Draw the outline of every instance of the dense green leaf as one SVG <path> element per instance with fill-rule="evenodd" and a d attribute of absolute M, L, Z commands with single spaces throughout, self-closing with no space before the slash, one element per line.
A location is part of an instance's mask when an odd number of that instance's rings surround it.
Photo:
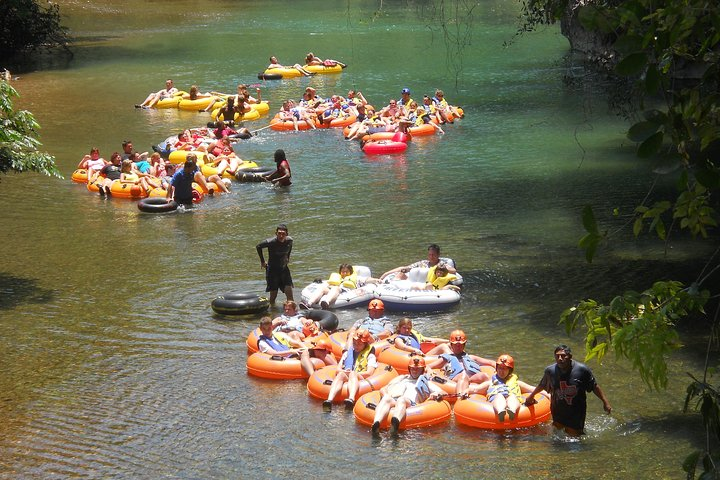
<path fill-rule="evenodd" d="M 634 223 L 633 228 L 633 233 L 635 237 L 639 236 L 639 235 L 642 231 L 643 224 L 643 220 L 642 217 L 637 217 Z"/>
<path fill-rule="evenodd" d="M 642 142 L 638 148 L 637 153 L 638 157 L 643 158 L 648 158 L 657 153 L 662 145 L 664 136 L 663 132 L 657 132 Z"/>
<path fill-rule="evenodd" d="M 642 37 L 635 35 L 627 35 L 623 36 L 620 36 L 616 42 L 612 46 L 619 52 L 626 55 L 635 52 L 642 50 Z"/>
<path fill-rule="evenodd" d="M 654 64 L 649 64 L 646 72 L 645 81 L 645 92 L 650 95 L 653 95 L 657 93 L 660 87 L 661 81 L 661 77 L 659 72 Z"/>
<path fill-rule="evenodd" d="M 618 63 L 615 70 L 619 75 L 628 76 L 633 76 L 641 74 L 647 66 L 648 60 L 647 54 L 643 52 L 637 52 L 628 55 Z"/>
<path fill-rule="evenodd" d="M 660 129 L 660 124 L 653 121 L 643 121 L 632 125 L 628 131 L 627 136 L 631 141 L 638 142 L 642 142 L 658 132 L 659 127 Z"/>
<path fill-rule="evenodd" d="M 597 224 L 592 207 L 590 205 L 586 205 L 583 209 L 582 214 L 582 219 L 583 225 L 586 231 L 592 234 L 598 234 L 598 229 Z"/>
<path fill-rule="evenodd" d="M 705 187 L 714 189 L 716 188 L 720 188 L 720 172 L 716 169 L 703 168 L 699 169 L 695 172 L 695 177 L 698 182 Z"/>

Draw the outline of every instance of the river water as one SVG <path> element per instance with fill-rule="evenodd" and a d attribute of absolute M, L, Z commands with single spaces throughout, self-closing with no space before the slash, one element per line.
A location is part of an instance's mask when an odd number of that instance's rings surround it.
<path fill-rule="evenodd" d="M 647 240 L 632 240 L 627 226 L 589 266 L 575 243 L 583 235 L 579 211 L 591 202 L 603 227 L 614 231 L 624 225 L 653 182 L 624 137 L 625 121 L 609 112 L 602 88 L 566 79 L 582 72 L 567 63 L 568 44 L 555 27 L 529 34 L 504 47 L 516 31 L 517 4 L 493 0 L 477 4 L 460 75 L 446 61 L 449 51 L 442 32 L 428 27 L 431 2 L 351 2 L 331 5 L 320 1 L 71 1 L 61 2 L 66 24 L 78 40 L 72 61 L 57 57 L 48 66 L 18 74 L 19 105 L 32 111 L 42 126 L 44 148 L 56 157 L 64 181 L 30 174 L 4 176 L 0 184 L 0 240 L 6 246 L 0 253 L 0 475 L 4 478 L 285 478 L 303 473 L 329 477 L 526 478 L 530 476 L 576 478 L 679 478 L 682 458 L 701 442 L 698 419 L 681 413 L 686 372 L 702 364 L 690 349 L 673 358 L 668 392 L 651 393 L 625 363 L 611 360 L 591 365 L 615 409 L 608 417 L 596 397 L 589 398 L 588 435 L 579 443 L 556 436 L 547 425 L 520 432 L 491 433 L 449 424 L 376 441 L 344 411 L 323 414 L 302 383 L 261 381 L 245 374 L 245 338 L 259 318 L 231 320 L 214 317 L 209 305 L 215 295 L 230 291 L 263 292 L 264 282 L 254 246 L 283 221 L 296 241 L 291 265 L 297 289 L 346 262 L 369 265 L 375 274 L 423 257 L 428 243 L 438 243 L 466 277 L 462 303 L 449 313 L 415 315 L 417 327 L 438 337 L 459 326 L 469 333 L 468 351 L 492 357 L 506 351 L 516 358 L 519 377 L 534 384 L 552 358 L 552 345 L 565 342 L 582 358 L 583 340 L 566 336 L 557 323 L 561 311 L 584 297 L 608 299 L 626 289 L 646 289 L 654 277 L 683 275 L 682 265 L 705 253 L 680 242 L 667 255 L 657 246 L 646 263 Z M 358 89 L 377 107 L 408 86 L 416 99 L 441 87 L 451 102 L 464 107 L 467 118 L 446 127 L 446 135 L 415 139 L 404 155 L 367 157 L 338 131 L 276 132 L 266 129 L 236 149 L 243 158 L 270 166 L 274 149 L 285 148 L 292 165 L 294 186 L 278 191 L 261 184 L 236 184 L 230 195 L 208 199 L 192 211 L 159 216 L 140 215 L 134 202 L 100 198 L 68 179 L 83 154 L 96 145 L 107 159 L 128 138 L 142 151 L 184 127 L 205 124 L 209 115 L 175 110 L 147 111 L 132 108 L 150 91 L 159 89 L 168 77 L 184 90 L 197 83 L 202 90 L 232 91 L 238 82 L 259 84 L 273 110 L 310 84 L 324 95 Z M 261 83 L 255 77 L 273 54 L 284 63 L 299 62 L 308 51 L 349 64 L 343 74 Z M 364 313 L 360 310 L 338 312 L 345 328 Z M 267 118 L 247 124 L 253 130 L 267 125 Z M 449 34 L 463 28 L 448 21 Z"/>

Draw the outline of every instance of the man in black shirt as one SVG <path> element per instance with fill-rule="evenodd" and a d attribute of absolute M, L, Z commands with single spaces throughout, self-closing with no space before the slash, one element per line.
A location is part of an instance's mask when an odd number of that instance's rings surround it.
<path fill-rule="evenodd" d="M 261 268 L 265 269 L 267 286 L 265 291 L 270 292 L 269 303 L 273 305 L 276 299 L 278 290 L 282 290 L 285 293 L 287 300 L 294 300 L 292 287 L 293 287 L 292 279 L 288 265 L 290 254 L 292 250 L 293 239 L 288 234 L 288 227 L 284 224 L 280 224 L 276 229 L 276 236 L 265 240 L 259 243 L 256 247 L 261 263 Z M 268 260 L 266 262 L 262 252 L 264 248 L 268 248 Z"/>
<path fill-rule="evenodd" d="M 583 436 L 586 413 L 586 392 L 592 391 L 603 403 L 603 407 L 607 414 L 611 414 L 612 408 L 600 387 L 596 382 L 591 370 L 584 364 L 572 360 L 572 351 L 567 345 L 560 345 L 555 348 L 555 357 L 556 363 L 547 367 L 539 384 L 526 399 L 525 406 L 535 403 L 534 396 L 543 389 L 551 394 L 551 410 L 554 426 L 573 436 Z"/>

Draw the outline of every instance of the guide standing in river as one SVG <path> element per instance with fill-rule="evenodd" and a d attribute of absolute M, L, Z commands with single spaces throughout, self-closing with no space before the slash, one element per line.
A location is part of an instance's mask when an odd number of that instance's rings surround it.
<path fill-rule="evenodd" d="M 293 243 L 293 239 L 288 234 L 288 227 L 284 224 L 279 224 L 276 229 L 276 233 L 275 237 L 269 238 L 259 243 L 256 247 L 261 263 L 261 268 L 265 269 L 267 286 L 265 291 L 270 292 L 269 303 L 274 304 L 279 289 L 285 293 L 287 300 L 294 300 L 292 287 L 293 285 L 290 271 L 288 265 Z M 263 253 L 265 247 L 268 251 L 268 258 L 266 263 Z"/>
<path fill-rule="evenodd" d="M 551 410 L 554 426 L 573 436 L 583 435 L 586 415 L 586 392 L 593 392 L 603 403 L 603 407 L 607 414 L 611 414 L 612 408 L 604 393 L 596 381 L 591 370 L 584 364 L 572 360 L 572 351 L 567 345 L 558 345 L 554 352 L 556 363 L 547 367 L 539 384 L 528 396 L 525 401 L 526 407 L 535 403 L 534 396 L 543 389 L 551 394 Z"/>

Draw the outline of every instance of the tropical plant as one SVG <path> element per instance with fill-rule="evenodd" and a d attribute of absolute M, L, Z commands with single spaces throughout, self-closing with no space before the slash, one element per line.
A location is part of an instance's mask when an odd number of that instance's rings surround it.
<path fill-rule="evenodd" d="M 39 126 L 31 113 L 25 110 L 16 111 L 13 107 L 12 98 L 18 96 L 17 91 L 6 81 L 0 79 L 0 173 L 32 171 L 55 177 L 62 178 L 59 171 L 55 165 L 54 157 L 37 149 L 41 144 L 37 138 Z"/>
<path fill-rule="evenodd" d="M 561 21 L 566 25 L 574 19 L 595 35 L 605 50 L 589 56 L 604 68 L 611 66 L 618 78 L 633 79 L 639 112 L 626 136 L 637 144 L 637 157 L 652 163 L 655 175 L 674 175 L 678 194 L 673 198 L 660 198 L 656 192 L 649 192 L 636 208 L 632 222 L 634 236 L 649 231 L 668 244 L 674 232 L 687 232 L 693 237 L 705 239 L 717 224 L 716 198 L 720 185 L 720 165 L 717 160 L 720 149 L 720 110 L 718 104 L 720 85 L 720 5 L 702 0 L 570 0 L 530 0 L 523 3 L 523 23 L 519 31 L 531 31 L 538 25 Z M 645 383 L 654 388 L 665 388 L 667 384 L 667 356 L 681 346 L 676 326 L 685 319 L 704 315 L 704 305 L 717 293 L 709 290 L 710 281 L 720 267 L 714 253 L 689 288 L 676 281 L 659 281 L 641 293 L 630 291 L 616 297 L 607 305 L 592 299 L 585 300 L 563 312 L 560 319 L 569 334 L 581 326 L 585 328 L 586 358 L 601 358 L 610 351 L 630 361 Z M 682 465 L 689 478 L 694 478 L 700 464 L 703 470 L 700 478 L 718 478 L 720 471 L 714 459 L 713 448 L 720 439 L 720 389 L 709 382 L 714 368 L 708 359 L 717 340 L 718 313 L 709 323 L 707 358 L 701 379 L 691 374 L 685 404 L 686 410 L 693 404 L 701 413 L 706 430 L 705 448 L 689 455 Z M 581 214 L 586 233 L 578 243 L 590 263 L 601 245 L 617 233 L 600 229 L 591 206 L 586 206 Z"/>

